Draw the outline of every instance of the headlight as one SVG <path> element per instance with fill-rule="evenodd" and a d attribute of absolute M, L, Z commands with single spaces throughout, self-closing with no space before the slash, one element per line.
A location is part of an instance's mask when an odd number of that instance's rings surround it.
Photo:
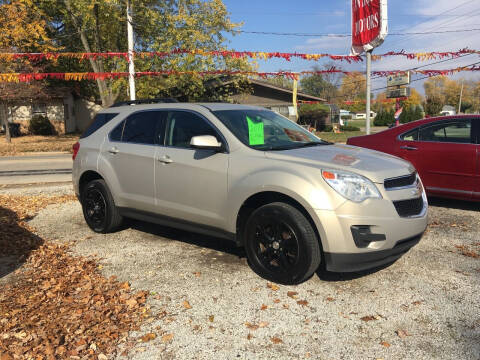
<path fill-rule="evenodd" d="M 322 170 L 322 176 L 327 183 L 336 191 L 341 195 L 347 199 L 356 202 L 361 202 L 369 198 L 382 198 L 381 194 L 373 183 L 365 177 L 349 172 L 329 169 L 327 170 Z"/>

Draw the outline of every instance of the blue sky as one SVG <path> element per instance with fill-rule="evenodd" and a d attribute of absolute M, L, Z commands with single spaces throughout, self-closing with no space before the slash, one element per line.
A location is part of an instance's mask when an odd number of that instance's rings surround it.
<path fill-rule="evenodd" d="M 242 31 L 260 31 L 310 33 L 350 33 L 351 0 L 305 0 L 299 1 L 273 0 L 224 0 L 233 22 L 243 22 Z M 389 33 L 441 31 L 476 28 L 480 28 L 480 0 L 390 0 L 388 5 Z M 237 50 L 321 53 L 348 54 L 350 47 L 350 38 L 281 36 L 249 34 L 239 34 L 230 39 L 230 48 Z M 408 52 L 441 51 L 453 51 L 463 48 L 480 49 L 480 31 L 472 32 L 402 36 L 389 35 L 383 45 L 376 49 L 373 53 L 381 53 L 393 50 L 404 50 Z M 258 60 L 259 71 L 290 70 L 294 71 L 309 70 L 316 64 L 322 66 L 326 61 L 315 62 L 298 60 L 289 62 L 282 60 L 272 60 L 266 61 Z M 429 64 L 395 57 L 373 63 L 373 70 L 401 70 Z M 470 55 L 463 58 L 427 66 L 425 68 L 444 69 L 467 65 L 480 61 L 479 55 Z M 366 64 L 349 65 L 345 63 L 337 63 L 344 68 L 350 70 L 364 70 Z M 385 85 L 385 79 L 374 79 L 371 84 L 374 89 Z M 478 80 L 478 76 L 467 73 L 462 73 L 454 77 Z M 411 85 L 422 91 L 423 81 L 417 81 Z"/>

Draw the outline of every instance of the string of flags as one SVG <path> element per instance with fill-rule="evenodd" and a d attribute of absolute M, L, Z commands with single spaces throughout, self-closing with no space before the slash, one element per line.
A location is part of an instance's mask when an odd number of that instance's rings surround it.
<path fill-rule="evenodd" d="M 138 78 L 148 76 L 176 76 L 187 75 L 203 77 L 214 75 L 233 75 L 256 76 L 264 79 L 272 77 L 285 77 L 294 80 L 298 80 L 300 76 L 307 75 L 319 75 L 329 73 L 340 73 L 346 75 L 354 74 L 359 72 L 346 71 L 333 67 L 325 70 L 293 72 L 286 71 L 270 72 L 245 71 L 237 70 L 219 70 L 197 71 L 185 71 L 167 70 L 143 72 L 136 72 L 134 76 Z M 72 73 L 0 73 L 0 82 L 29 82 L 35 80 L 40 80 L 51 79 L 72 81 L 117 79 L 130 76 L 128 72 L 105 72 L 101 73 L 89 72 L 76 72 Z M 429 76 L 448 75 L 463 71 L 475 72 L 480 70 L 480 66 L 474 66 L 460 67 L 444 70 L 430 69 L 420 69 L 410 70 L 411 73 L 425 75 Z M 392 70 L 390 71 L 372 71 L 372 75 L 382 77 L 398 74 L 404 72 L 401 70 Z"/>
<path fill-rule="evenodd" d="M 164 58 L 176 55 L 211 56 L 226 58 L 245 58 L 267 60 L 274 58 L 280 58 L 289 61 L 293 59 L 300 59 L 312 61 L 317 61 L 321 59 L 327 58 L 334 61 L 344 61 L 350 63 L 363 61 L 365 57 L 359 56 L 343 55 L 339 55 L 324 53 L 313 54 L 301 53 L 297 53 L 250 51 L 210 50 L 196 49 L 174 49 L 170 51 L 160 52 L 135 52 L 133 56 L 141 58 Z M 12 61 L 20 59 L 26 59 L 31 61 L 52 60 L 56 60 L 60 58 L 69 58 L 81 60 L 96 59 L 122 58 L 128 61 L 128 52 L 93 52 L 89 53 L 75 52 L 56 52 L 34 53 L 0 53 L 0 61 Z M 475 54 L 480 55 L 480 50 L 476 50 L 465 48 L 457 51 L 439 52 L 425 52 L 411 53 L 403 51 L 392 51 L 381 54 L 372 54 L 372 61 L 378 61 L 387 57 L 398 56 L 404 57 L 410 60 L 422 61 L 449 58 L 457 58 L 464 55 L 471 54 Z"/>

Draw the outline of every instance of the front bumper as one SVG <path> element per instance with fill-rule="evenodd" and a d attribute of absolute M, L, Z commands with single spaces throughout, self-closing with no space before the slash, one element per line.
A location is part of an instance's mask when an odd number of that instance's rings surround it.
<path fill-rule="evenodd" d="M 407 239 L 398 241 L 394 247 L 386 250 L 374 251 L 359 253 L 332 253 L 326 252 L 324 253 L 325 265 L 326 270 L 334 272 L 355 272 L 369 269 L 392 263 L 398 259 L 419 242 L 423 234 L 423 231 L 422 233 Z"/>

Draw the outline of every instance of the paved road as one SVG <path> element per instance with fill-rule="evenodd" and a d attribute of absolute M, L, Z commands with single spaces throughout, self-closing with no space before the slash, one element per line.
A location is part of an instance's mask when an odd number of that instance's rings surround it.
<path fill-rule="evenodd" d="M 56 153 L 54 154 L 47 154 L 23 156 L 5 157 L 0 157 L 0 185 L 15 185 L 35 183 L 64 182 L 71 181 L 71 177 L 72 161 L 71 154 Z"/>

